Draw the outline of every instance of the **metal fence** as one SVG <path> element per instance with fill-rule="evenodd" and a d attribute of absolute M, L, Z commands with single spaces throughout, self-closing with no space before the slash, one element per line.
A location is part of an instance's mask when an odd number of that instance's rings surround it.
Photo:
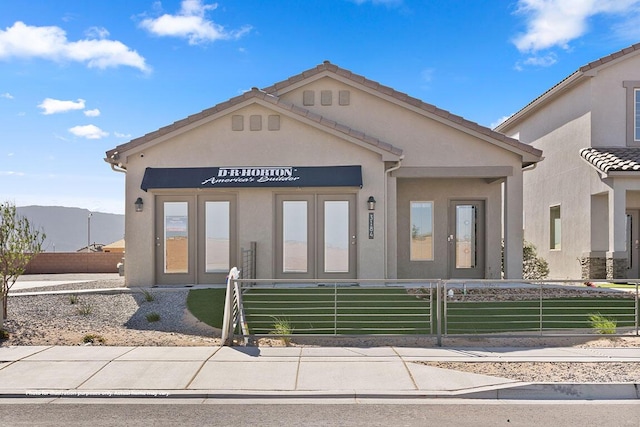
<path fill-rule="evenodd" d="M 228 293 L 234 290 L 241 295 L 226 301 L 240 301 L 241 306 L 234 309 L 242 318 L 243 329 L 233 327 L 229 334 L 247 338 L 309 336 L 353 337 L 367 335 L 390 336 L 431 336 L 441 342 L 442 337 L 485 336 L 561 336 L 610 334 L 615 335 L 639 334 L 638 322 L 639 314 L 638 283 L 614 285 L 602 282 L 564 281 L 415 280 L 339 280 L 323 282 L 315 280 L 240 280 L 229 280 Z"/>

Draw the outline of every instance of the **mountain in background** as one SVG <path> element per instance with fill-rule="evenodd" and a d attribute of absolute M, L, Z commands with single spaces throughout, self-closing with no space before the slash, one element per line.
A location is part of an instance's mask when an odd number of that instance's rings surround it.
<path fill-rule="evenodd" d="M 90 244 L 109 244 L 124 238 L 124 215 L 96 212 L 92 212 L 86 209 L 54 206 L 28 206 L 24 207 L 17 207 L 18 214 L 27 218 L 34 227 L 41 229 L 47 235 L 43 247 L 44 252 L 75 252 L 80 249 L 87 247 L 89 226 L 88 218 L 91 213 L 90 226 Z"/>

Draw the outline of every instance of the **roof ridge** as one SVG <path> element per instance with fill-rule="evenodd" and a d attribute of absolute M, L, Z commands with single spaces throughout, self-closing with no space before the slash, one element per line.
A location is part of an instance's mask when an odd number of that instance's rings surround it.
<path fill-rule="evenodd" d="M 326 60 L 321 64 L 265 88 L 261 89 L 267 93 L 274 94 L 280 90 L 312 76 L 328 71 L 386 95 L 396 99 L 402 102 L 460 125 L 470 130 L 478 132 L 482 134 L 518 148 L 529 153 L 541 156 L 542 152 L 531 146 L 523 143 L 516 139 L 470 120 L 417 98 L 375 81 L 346 69 L 333 64 L 330 61 Z"/>
<path fill-rule="evenodd" d="M 640 50 L 640 42 L 639 42 L 608 55 L 601 57 L 582 66 L 536 97 L 502 123 L 495 128 L 499 128 L 504 124 L 508 123 L 511 119 L 517 116 L 531 106 L 539 102 L 540 99 L 553 92 L 560 86 L 571 78 L 580 74 L 584 74 L 592 70 L 608 63 L 616 59 L 620 58 L 636 51 Z"/>
<path fill-rule="evenodd" d="M 256 87 L 252 87 L 249 91 L 194 114 L 153 131 L 119 146 L 107 152 L 107 157 L 111 157 L 111 154 L 126 149 L 134 148 L 147 142 L 177 130 L 192 123 L 210 116 L 252 98 L 258 98 L 269 102 L 295 114 L 315 122 L 325 127 L 332 129 L 370 145 L 399 156 L 403 154 L 401 149 L 365 133 L 342 124 L 290 102 L 285 101 Z"/>

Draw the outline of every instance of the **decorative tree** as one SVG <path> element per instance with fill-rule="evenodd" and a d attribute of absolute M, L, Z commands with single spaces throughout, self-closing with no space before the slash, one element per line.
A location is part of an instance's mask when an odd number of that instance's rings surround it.
<path fill-rule="evenodd" d="M 27 218 L 18 215 L 15 205 L 9 202 L 0 203 L 0 276 L 2 280 L 0 287 L 0 294 L 3 304 L 3 318 L 7 317 L 8 292 L 15 283 L 18 277 L 24 273 L 27 265 L 34 256 L 41 252 L 43 242 L 46 236 L 43 232 L 34 228 Z"/>

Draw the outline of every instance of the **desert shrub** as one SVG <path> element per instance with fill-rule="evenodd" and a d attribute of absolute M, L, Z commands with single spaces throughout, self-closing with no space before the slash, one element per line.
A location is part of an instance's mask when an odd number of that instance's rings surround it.
<path fill-rule="evenodd" d="M 617 321 L 616 319 L 608 318 L 599 313 L 592 313 L 594 314 L 589 314 L 588 319 L 591 326 L 597 333 L 604 334 L 616 334 Z"/>
<path fill-rule="evenodd" d="M 148 322 L 156 322 L 160 320 L 160 314 L 159 314 L 156 312 L 152 312 L 145 315 Z"/>

